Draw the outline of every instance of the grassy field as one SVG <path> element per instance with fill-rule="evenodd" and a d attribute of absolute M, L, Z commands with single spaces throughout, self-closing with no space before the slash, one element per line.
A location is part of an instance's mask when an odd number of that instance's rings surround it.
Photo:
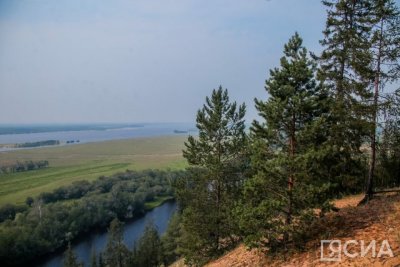
<path fill-rule="evenodd" d="M 0 175 L 0 205 L 7 203 L 13 203 L 18 204 L 23 203 L 28 196 L 36 196 L 42 192 L 47 192 L 61 186 L 70 184 L 74 181 L 83 180 L 92 180 L 97 178 L 102 175 L 110 175 L 127 169 L 136 170 L 140 170 L 150 168 L 164 169 L 168 168 L 175 169 L 181 169 L 187 166 L 182 156 L 183 143 L 187 137 L 179 136 L 164 136 L 166 137 L 141 138 L 100 142 L 65 146 L 41 148 L 6 152 L 0 152 L 0 164 L 8 162 L 12 162 L 30 160 L 48 160 L 50 164 L 49 168 L 39 170 L 16 173 L 12 174 Z"/>

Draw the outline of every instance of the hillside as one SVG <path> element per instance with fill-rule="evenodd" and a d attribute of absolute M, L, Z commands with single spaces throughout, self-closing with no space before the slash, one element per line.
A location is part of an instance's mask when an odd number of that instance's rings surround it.
<path fill-rule="evenodd" d="M 342 256 L 341 262 L 322 262 L 320 259 L 320 237 L 307 244 L 304 252 L 299 252 L 286 257 L 286 259 L 277 257 L 272 259 L 255 250 L 248 250 L 242 245 L 217 260 L 208 264 L 207 267 L 214 267 L 227 266 L 231 267 L 258 266 L 357 266 L 400 266 L 400 194 L 393 195 L 378 196 L 367 205 L 359 207 L 356 206 L 362 196 L 357 196 L 349 197 L 336 201 L 335 205 L 340 208 L 340 212 L 328 214 L 316 227 L 316 232 L 325 233 L 329 233 L 329 239 L 338 239 L 343 243 L 348 240 L 364 240 L 367 245 L 372 240 L 376 240 L 377 245 L 376 250 L 379 251 L 380 245 L 383 240 L 388 240 L 394 255 L 394 257 L 373 258 L 370 252 L 364 258 L 360 257 L 350 258 Z M 361 248 L 350 246 L 349 252 L 353 254 L 355 248 Z"/>

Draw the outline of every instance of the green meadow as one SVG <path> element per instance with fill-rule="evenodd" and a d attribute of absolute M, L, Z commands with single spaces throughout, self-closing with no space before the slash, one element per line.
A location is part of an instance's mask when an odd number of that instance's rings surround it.
<path fill-rule="evenodd" d="M 0 164 L 10 162 L 33 160 L 48 160 L 50 165 L 48 168 L 11 174 L 0 175 L 0 205 L 7 203 L 22 204 L 28 196 L 36 196 L 42 192 L 49 192 L 58 187 L 70 184 L 75 181 L 82 180 L 93 180 L 103 175 L 105 176 L 124 171 L 128 169 L 133 170 L 141 170 L 150 168 L 159 169 L 181 169 L 185 167 L 186 163 L 182 156 L 182 151 L 186 137 L 182 136 L 166 136 L 162 137 L 140 138 L 131 139 L 118 140 L 63 146 L 40 148 L 5 152 L 0 153 Z"/>

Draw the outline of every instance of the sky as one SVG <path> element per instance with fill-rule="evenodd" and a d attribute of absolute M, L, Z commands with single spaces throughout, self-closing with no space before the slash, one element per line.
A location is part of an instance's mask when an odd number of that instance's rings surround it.
<path fill-rule="evenodd" d="M 254 107 L 254 98 L 267 99 L 264 84 L 270 69 L 278 66 L 284 45 L 296 31 L 303 37 L 305 46 L 310 50 L 318 53 L 321 49 L 319 43 L 325 23 L 325 10 L 320 0 L 113 0 L 0 0 L 0 123 L 51 123 L 152 122 L 194 122 L 197 110 L 203 105 L 206 96 L 221 85 L 228 89 L 231 100 L 248 105 L 246 118 L 249 122 L 258 115 Z"/>

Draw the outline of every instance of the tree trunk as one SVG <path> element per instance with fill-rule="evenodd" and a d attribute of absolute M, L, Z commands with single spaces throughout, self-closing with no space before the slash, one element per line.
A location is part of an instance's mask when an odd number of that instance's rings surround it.
<path fill-rule="evenodd" d="M 293 204 L 292 193 L 294 181 L 294 172 L 293 165 L 295 149 L 295 115 L 293 111 L 292 118 L 289 129 L 288 150 L 288 154 L 290 161 L 289 172 L 287 180 L 288 186 L 288 201 L 287 205 L 286 216 L 285 225 L 288 226 L 292 224 L 292 214 Z M 289 233 L 288 231 L 284 233 L 283 238 L 283 242 L 285 246 L 289 240 Z"/>
<path fill-rule="evenodd" d="M 294 184 L 294 170 L 293 166 L 294 162 L 295 148 L 296 143 L 295 136 L 295 127 L 296 118 L 294 113 L 293 112 L 292 117 L 289 142 L 289 154 L 291 165 L 289 169 L 290 169 L 290 171 L 288 179 L 288 198 L 289 196 L 288 203 L 288 210 L 286 220 L 286 224 L 289 225 L 292 223 L 292 192 Z"/>
<path fill-rule="evenodd" d="M 378 50 L 377 61 L 377 67 L 375 75 L 374 88 L 373 116 L 373 129 L 371 139 L 371 149 L 370 164 L 367 183 L 365 198 L 364 202 L 368 202 L 373 196 L 374 183 L 373 182 L 374 178 L 374 174 L 376 163 L 376 135 L 378 107 L 379 89 L 380 82 L 381 62 L 382 43 L 383 35 L 383 20 L 381 20 L 380 37 Z"/>

